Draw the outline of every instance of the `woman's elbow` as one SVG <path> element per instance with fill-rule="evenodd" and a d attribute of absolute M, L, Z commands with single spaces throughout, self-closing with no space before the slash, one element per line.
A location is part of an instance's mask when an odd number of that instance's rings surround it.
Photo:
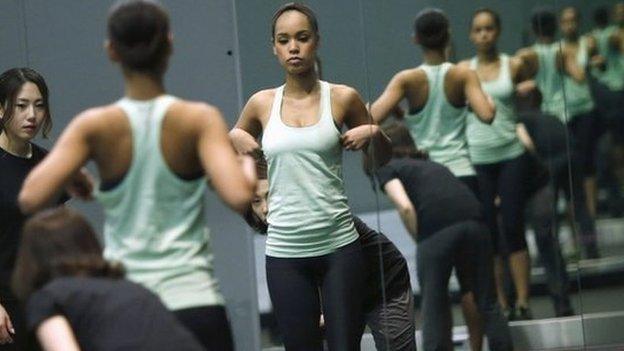
<path fill-rule="evenodd" d="M 254 189 L 251 184 L 247 184 L 246 186 L 238 191 L 234 194 L 226 201 L 230 208 L 236 212 L 243 215 L 248 209 L 253 199 L 254 193 Z"/>
<path fill-rule="evenodd" d="M 38 208 L 38 204 L 36 200 L 31 191 L 24 187 L 20 192 L 18 196 L 18 205 L 22 213 L 28 215 L 34 213 Z"/>
<path fill-rule="evenodd" d="M 488 124 L 492 124 L 495 118 L 496 114 L 496 109 L 495 105 L 492 105 L 487 107 L 481 116 L 481 121 L 484 123 Z"/>

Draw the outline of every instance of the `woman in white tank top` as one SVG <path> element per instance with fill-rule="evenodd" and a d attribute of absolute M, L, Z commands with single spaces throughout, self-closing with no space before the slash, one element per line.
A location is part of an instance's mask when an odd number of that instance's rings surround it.
<path fill-rule="evenodd" d="M 528 145 L 532 145 L 525 130 L 518 126 L 518 118 L 514 103 L 516 84 L 531 78 L 527 65 L 519 58 L 499 53 L 497 46 L 497 40 L 501 30 L 501 23 L 497 13 L 487 8 L 476 11 L 471 20 L 470 39 L 477 49 L 477 55 L 471 59 L 460 62 L 460 66 L 472 69 L 477 73 L 483 88 L 496 102 L 497 116 L 493 124 L 487 125 L 478 122 L 473 114 L 468 114 L 466 135 L 468 140 L 471 159 L 476 169 L 479 182 L 480 196 L 486 220 L 493 238 L 498 299 L 510 318 L 527 319 L 531 318 L 529 307 L 529 258 L 524 231 L 524 216 L 527 191 L 526 187 L 528 177 L 529 157 L 518 135 L 519 131 Z M 502 258 L 508 260 L 516 293 L 515 310 L 511 309 L 502 285 Z M 499 242 L 499 231 L 506 238 L 504 251 Z M 498 210 L 494 203 L 497 196 L 502 200 Z M 498 221 L 499 210 L 502 224 L 500 231 Z"/>
<path fill-rule="evenodd" d="M 260 145 L 257 140 L 262 133 L 261 143 L 268 162 L 269 200 L 267 250 L 267 280 L 274 311 L 287 350 L 322 350 L 322 342 L 319 321 L 321 302 L 326 324 L 326 336 L 330 350 L 358 350 L 362 330 L 361 295 L 364 274 L 362 256 L 347 200 L 342 177 L 342 148 L 349 150 L 368 150 L 368 146 L 374 146 L 373 160 L 378 164 L 390 155 L 389 142 L 369 118 L 364 104 L 356 91 L 349 87 L 320 81 L 315 70 L 316 53 L 319 37 L 315 15 L 308 7 L 298 4 L 287 4 L 280 8 L 273 17 L 272 31 L 273 51 L 285 71 L 286 83 L 280 87 L 261 91 L 253 95 L 245 106 L 237 123 L 230 135 L 238 151 L 245 154 L 260 151 Z M 341 135 L 342 125 L 351 129 Z"/>
<path fill-rule="evenodd" d="M 205 216 L 204 201 L 207 178 L 225 203 L 235 211 L 243 213 L 252 199 L 255 183 L 253 162 L 249 158 L 243 169 L 229 140 L 225 122 L 217 109 L 204 103 L 186 101 L 166 94 L 162 83 L 171 51 L 171 37 L 167 12 L 156 3 L 145 1 L 127 1 L 112 8 L 108 20 L 107 55 L 122 68 L 126 95 L 116 103 L 86 110 L 72 121 L 48 156 L 27 178 L 19 197 L 20 205 L 25 212 L 33 212 L 48 204 L 74 174 L 88 161 L 95 160 L 102 182 L 97 197 L 104 206 L 106 216 L 104 234 L 105 255 L 109 259 L 121 261 L 126 269 L 128 278 L 145 286 L 157 294 L 166 305 L 208 350 L 233 350 L 231 334 L 218 284 L 213 276 L 212 257 Z"/>

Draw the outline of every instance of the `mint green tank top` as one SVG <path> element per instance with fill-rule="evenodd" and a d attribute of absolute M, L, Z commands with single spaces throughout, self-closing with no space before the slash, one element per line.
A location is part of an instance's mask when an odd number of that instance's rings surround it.
<path fill-rule="evenodd" d="M 557 53 L 559 50 L 559 43 L 553 43 L 551 44 L 534 44 L 533 48 L 537 54 L 539 63 L 539 68 L 535 78 L 536 83 L 542 94 L 542 99 L 541 110 L 545 113 L 553 115 L 560 119 L 563 123 L 567 123 L 567 117 L 565 111 L 565 104 L 563 96 L 563 79 L 557 67 Z"/>
<path fill-rule="evenodd" d="M 444 87 L 444 83 L 447 72 L 453 65 L 447 62 L 436 66 L 423 64 L 418 68 L 423 70 L 427 76 L 429 89 L 427 102 L 419 112 L 406 115 L 405 120 L 411 135 L 419 148 L 428 152 L 430 159 L 446 166 L 456 177 L 471 176 L 476 174 L 470 159 L 466 137 L 466 123 L 467 107 L 455 107 L 447 99 Z"/>
<path fill-rule="evenodd" d="M 500 54 L 500 70 L 497 78 L 490 81 L 481 81 L 481 86 L 485 92 L 491 96 L 497 106 L 496 117 L 491 125 L 481 122 L 474 113 L 469 112 L 467 119 L 467 136 L 471 160 L 475 164 L 486 164 L 495 163 L 515 158 L 524 152 L 524 148 L 516 133 L 517 116 L 513 100 L 515 89 L 512 77 L 509 56 Z M 478 66 L 478 60 L 475 56 L 470 63 L 470 67 L 475 71 Z"/>
<path fill-rule="evenodd" d="M 595 29 L 592 33 L 595 38 L 596 38 L 599 54 L 606 59 L 606 69 L 602 71 L 598 69 L 593 69 L 592 74 L 602 83 L 610 89 L 614 91 L 619 91 L 624 90 L 624 55 L 616 50 L 613 50 L 609 45 L 609 37 L 617 32 L 617 26 L 613 25 L 602 29 Z"/>
<path fill-rule="evenodd" d="M 586 79 L 584 82 L 580 83 L 576 81 L 566 74 L 564 78 L 565 99 L 567 111 L 569 116 L 568 121 L 570 121 L 579 115 L 592 111 L 595 107 L 588 80 Z M 587 37 L 581 37 L 579 40 L 577 56 L 576 59 L 579 66 L 585 70 L 589 63 L 589 59 L 587 41 Z"/>
<path fill-rule="evenodd" d="M 96 197 L 105 209 L 104 242 L 106 259 L 120 261 L 126 268 L 127 278 L 144 286 L 157 294 L 168 308 L 172 310 L 212 305 L 222 305 L 224 301 L 213 273 L 212 255 L 205 215 L 204 198 L 206 191 L 206 182 L 204 178 L 187 181 L 180 178 L 169 169 L 162 155 L 160 139 L 163 119 L 169 107 L 175 100 L 172 96 L 164 95 L 151 100 L 141 101 L 124 98 L 116 102 L 128 118 L 131 128 L 133 141 L 131 166 L 120 184 L 109 190 L 96 192 Z"/>
<path fill-rule="evenodd" d="M 342 146 L 340 142 L 341 134 L 336 125 L 331 111 L 330 84 L 320 80 L 320 105 L 318 122 L 313 125 L 304 127 L 293 127 L 285 124 L 281 117 L 281 111 L 284 86 L 277 88 L 268 122 L 263 133 L 262 144 L 268 167 L 268 179 L 269 183 L 266 252 L 266 256 L 286 258 L 315 257 L 329 254 L 344 246 L 357 240 L 358 236 L 354 226 L 344 187 L 342 168 Z"/>

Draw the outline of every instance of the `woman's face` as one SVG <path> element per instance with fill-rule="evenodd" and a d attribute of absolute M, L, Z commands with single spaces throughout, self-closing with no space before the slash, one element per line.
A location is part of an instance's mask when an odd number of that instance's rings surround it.
<path fill-rule="evenodd" d="M 298 74 L 305 73 L 314 68 L 316 57 L 316 51 L 318 44 L 318 38 L 311 27 L 308 18 L 302 13 L 298 11 L 292 10 L 283 13 L 276 21 L 273 45 L 273 52 L 277 57 L 280 64 L 285 68 L 288 73 Z"/>
<path fill-rule="evenodd" d="M 22 86 L 16 97 L 14 105 L 13 117 L 5 125 L 4 131 L 11 140 L 29 141 L 35 137 L 40 129 L 44 121 L 46 110 L 41 92 L 37 86 L 31 82 L 25 82 Z M 4 110 L 0 111 L 4 116 Z"/>
<path fill-rule="evenodd" d="M 484 50 L 488 50 L 495 46 L 499 35 L 499 29 L 492 15 L 486 12 L 483 12 L 476 15 L 473 19 L 470 34 L 470 39 L 479 51 Z"/>
<path fill-rule="evenodd" d="M 266 222 L 266 218 L 268 211 L 268 204 L 267 200 L 268 192 L 268 180 L 264 179 L 259 179 L 257 184 L 257 188 L 252 202 L 252 208 L 257 217 L 261 219 L 262 221 Z"/>
<path fill-rule="evenodd" d="M 578 33 L 578 26 L 579 28 L 578 17 L 576 11 L 569 8 L 564 10 L 561 14 L 560 21 L 560 26 L 562 34 L 564 37 L 568 38 L 576 36 Z"/>

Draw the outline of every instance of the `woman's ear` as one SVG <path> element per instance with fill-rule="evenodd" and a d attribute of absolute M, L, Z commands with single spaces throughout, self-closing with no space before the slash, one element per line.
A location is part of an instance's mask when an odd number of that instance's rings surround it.
<path fill-rule="evenodd" d="M 119 62 L 119 56 L 115 49 L 110 41 L 111 40 L 106 39 L 104 42 L 103 46 L 110 60 L 114 62 Z"/>

